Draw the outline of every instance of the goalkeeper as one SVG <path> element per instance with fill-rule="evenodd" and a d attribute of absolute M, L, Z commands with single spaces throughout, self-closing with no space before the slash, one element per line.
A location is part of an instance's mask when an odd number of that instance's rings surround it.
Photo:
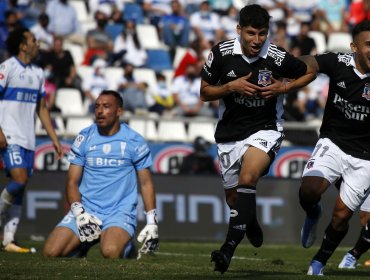
<path fill-rule="evenodd" d="M 156 221 L 155 198 L 155 192 L 149 168 L 152 164 L 151 153 L 143 137 L 119 121 L 123 111 L 123 100 L 116 91 L 103 91 L 96 100 L 95 111 L 95 124 L 82 130 L 73 143 L 69 156 L 70 165 L 67 177 L 66 190 L 67 199 L 71 206 L 70 210 L 64 218 L 59 222 L 46 241 L 44 248 L 44 257 L 66 257 L 76 255 L 84 255 L 91 246 L 99 241 L 102 255 L 106 258 L 116 258 L 123 257 L 123 252 L 128 249 L 135 232 L 137 204 L 137 178 L 138 178 L 147 218 L 147 224 L 138 237 L 138 241 L 143 243 L 140 253 L 150 253 L 158 248 L 158 230 Z"/>

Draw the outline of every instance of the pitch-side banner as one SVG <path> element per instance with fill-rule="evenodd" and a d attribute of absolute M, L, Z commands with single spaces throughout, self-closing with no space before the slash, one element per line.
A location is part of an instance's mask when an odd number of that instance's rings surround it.
<path fill-rule="evenodd" d="M 153 158 L 152 172 L 158 174 L 178 174 L 183 158 L 193 151 L 192 145 L 187 143 L 149 143 Z M 282 147 L 278 155 L 273 163 L 267 176 L 282 178 L 300 178 L 304 167 L 314 147 Z M 44 138 L 38 138 L 35 154 L 35 169 L 45 171 L 67 171 L 69 164 L 65 156 L 62 160 L 58 161 L 55 153 L 54 152 L 52 143 Z M 210 155 L 214 158 L 214 163 L 217 171 L 218 167 L 217 149 L 215 143 L 209 150 Z M 72 140 L 62 142 L 63 148 L 66 153 L 70 150 Z"/>
<path fill-rule="evenodd" d="M 223 191 L 219 176 L 153 175 L 157 194 L 156 197 L 158 213 L 160 238 L 164 240 L 179 240 L 184 241 L 195 240 L 220 241 L 225 237 L 229 216 L 229 210 L 224 201 Z M 304 218 L 304 214 L 299 205 L 298 198 L 298 191 L 300 180 L 292 179 L 284 179 L 264 178 L 259 183 L 257 189 L 257 204 L 258 218 L 263 229 L 266 243 L 299 243 L 300 231 Z M 69 208 L 65 201 L 64 192 L 64 187 L 66 179 L 66 172 L 42 172 L 38 171 L 30 181 L 24 196 L 23 215 L 18 234 L 19 238 L 45 238 Z M 337 190 L 332 186 L 323 197 L 324 213 L 320 223 L 318 232 L 321 237 L 330 219 Z M 359 233 L 359 223 L 358 214 L 355 214 L 351 222 L 350 231 L 342 244 L 353 245 Z M 138 230 L 144 226 L 143 202 L 139 196 L 138 211 Z M 2 187 L 6 181 L 5 176 L 0 176 L 0 183 Z M 318 239 L 317 244 L 322 241 Z"/>

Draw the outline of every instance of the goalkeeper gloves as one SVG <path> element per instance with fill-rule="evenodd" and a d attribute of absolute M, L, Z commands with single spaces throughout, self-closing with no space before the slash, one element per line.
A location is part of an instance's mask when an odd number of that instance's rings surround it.
<path fill-rule="evenodd" d="M 157 218 L 156 209 L 153 209 L 146 213 L 146 215 L 147 225 L 142 229 L 137 238 L 138 242 L 143 243 L 142 247 L 139 250 L 139 255 L 140 257 L 141 253 L 145 254 L 152 253 L 159 248 L 159 238 L 158 231 Z"/>
<path fill-rule="evenodd" d="M 84 208 L 80 202 L 75 202 L 71 204 L 71 210 L 73 214 L 76 219 L 77 229 L 78 227 L 79 238 L 81 242 L 86 242 L 84 241 L 91 242 L 95 240 L 95 239 L 99 239 L 101 233 L 101 229 L 100 226 L 102 225 L 102 221 L 95 216 L 86 212 Z"/>

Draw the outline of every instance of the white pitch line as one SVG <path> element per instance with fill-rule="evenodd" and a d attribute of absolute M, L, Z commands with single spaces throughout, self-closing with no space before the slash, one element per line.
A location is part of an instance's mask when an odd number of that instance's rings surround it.
<path fill-rule="evenodd" d="M 179 253 L 161 252 L 156 252 L 155 254 L 157 255 L 172 256 L 192 257 L 205 257 L 209 258 L 210 256 L 211 255 L 201 254 L 191 254 Z M 262 261 L 262 259 L 256 258 L 241 257 L 237 256 L 233 256 L 233 259 L 245 260 L 256 261 Z"/>

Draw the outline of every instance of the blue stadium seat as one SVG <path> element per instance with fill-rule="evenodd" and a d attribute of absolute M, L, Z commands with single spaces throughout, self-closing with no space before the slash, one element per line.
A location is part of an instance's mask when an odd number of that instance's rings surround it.
<path fill-rule="evenodd" d="M 123 15 L 123 19 L 131 20 L 135 21 L 136 24 L 140 24 L 144 23 L 144 16 L 143 11 L 140 5 L 136 3 L 125 3 L 124 8 Z"/>
<path fill-rule="evenodd" d="M 171 59 L 170 54 L 167 50 L 162 50 L 148 49 L 147 52 L 148 57 L 146 65 L 146 67 L 154 70 L 155 71 L 159 71 L 172 69 L 172 63 Z"/>
<path fill-rule="evenodd" d="M 109 35 L 112 40 L 114 41 L 118 35 L 122 33 L 124 29 L 123 24 L 108 24 L 107 26 L 106 24 L 105 30 Z"/>

